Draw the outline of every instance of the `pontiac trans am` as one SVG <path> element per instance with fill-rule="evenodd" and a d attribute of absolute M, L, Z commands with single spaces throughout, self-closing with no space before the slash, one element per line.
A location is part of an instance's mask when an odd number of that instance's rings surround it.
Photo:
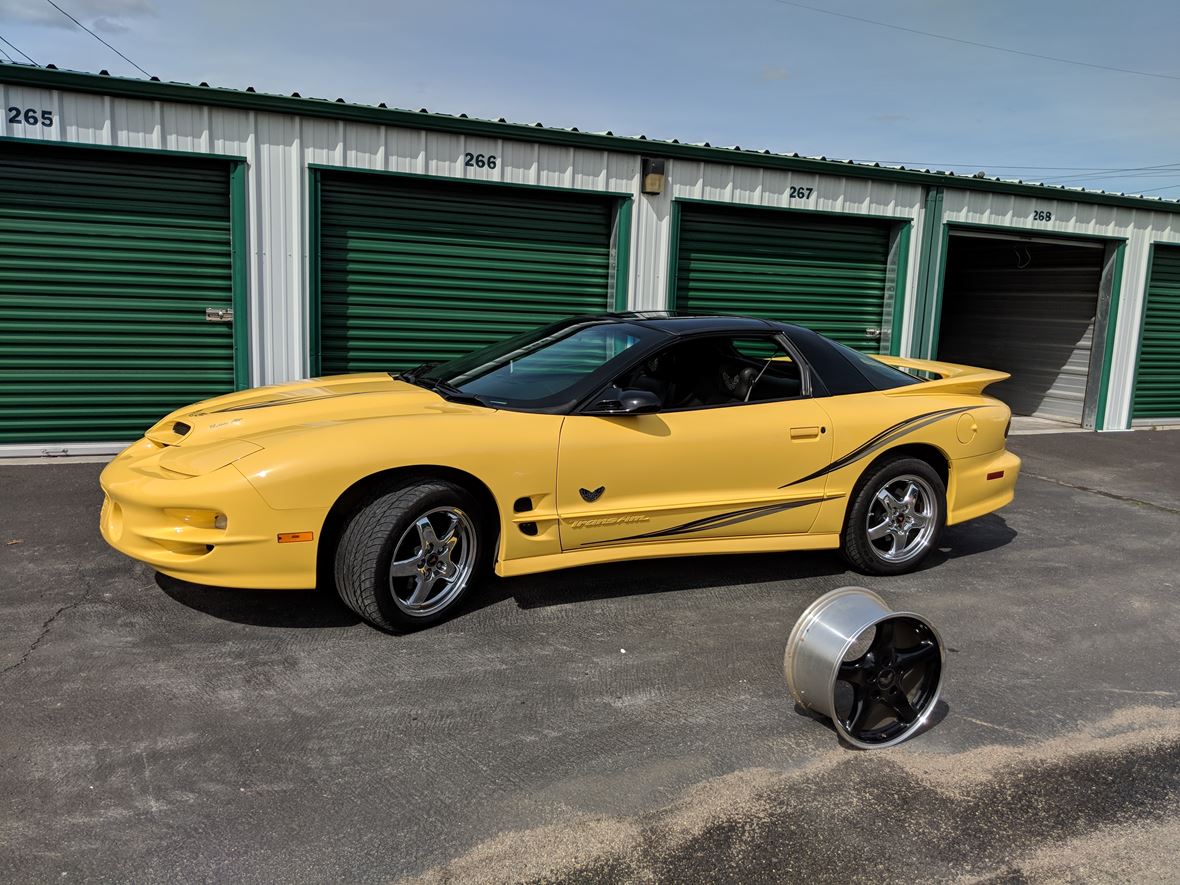
<path fill-rule="evenodd" d="M 990 513 L 1011 501 L 1021 461 L 1005 449 L 1011 411 L 982 390 L 1007 374 L 938 362 L 861 354 L 799 326 L 744 317 L 621 313 L 565 319 L 444 364 L 425 364 L 404 372 L 342 375 L 236 392 L 174 411 L 104 469 L 101 531 L 111 546 L 167 575 L 209 585 L 248 588 L 298 588 L 333 585 L 343 602 L 372 624 L 393 631 L 422 627 L 446 616 L 489 568 L 504 577 L 635 558 L 832 548 L 864 574 L 899 574 L 916 568 L 936 545 L 943 527 Z"/>

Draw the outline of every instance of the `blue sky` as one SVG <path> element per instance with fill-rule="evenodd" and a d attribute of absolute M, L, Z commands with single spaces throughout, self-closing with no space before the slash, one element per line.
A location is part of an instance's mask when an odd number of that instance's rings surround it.
<path fill-rule="evenodd" d="M 146 69 L 164 79 L 335 98 L 554 125 L 807 154 L 945 167 L 954 162 L 1000 175 L 1180 198 L 1180 79 L 1155 79 L 1050 62 L 951 43 L 811 12 L 770 0 L 603 0 L 593 3 L 558 0 L 341 0 L 318 4 L 262 0 L 56 0 Z M 988 0 L 808 0 L 826 9 L 1017 49 L 1180 77 L 1180 5 L 1171 0 Z M 41 0 L 0 0 L 0 34 L 42 64 L 138 76 L 135 70 Z M 1054 168 L 1122 169 L 1168 164 L 1174 169 L 1114 174 Z"/>

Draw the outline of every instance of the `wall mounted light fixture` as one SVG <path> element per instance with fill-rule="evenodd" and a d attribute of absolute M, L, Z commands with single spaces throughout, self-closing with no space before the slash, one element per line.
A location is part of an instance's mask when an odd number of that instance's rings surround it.
<path fill-rule="evenodd" d="M 645 158 L 641 161 L 642 179 L 641 189 L 643 194 L 656 195 L 663 193 L 665 182 L 665 172 L 666 160 L 658 158 Z"/>

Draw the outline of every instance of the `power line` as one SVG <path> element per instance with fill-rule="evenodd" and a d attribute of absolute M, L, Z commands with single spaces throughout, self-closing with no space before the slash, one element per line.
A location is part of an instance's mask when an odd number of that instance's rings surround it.
<path fill-rule="evenodd" d="M 101 43 L 106 46 L 142 73 L 150 78 L 151 75 L 145 70 L 113 46 L 84 25 L 77 19 L 52 0 L 45 0 L 53 7 Z"/>
<path fill-rule="evenodd" d="M 6 59 L 10 62 L 15 63 L 15 59 L 5 50 L 0 46 L 0 54 L 3 54 Z"/>
<path fill-rule="evenodd" d="M 812 6 L 788 0 L 773 0 L 779 4 L 899 31 L 966 45 L 1059 63 L 1128 74 L 1176 81 L 1180 79 L 1180 75 L 1164 74 L 1124 68 L 1047 55 L 930 32 Z"/>
<path fill-rule="evenodd" d="M 1179 183 L 1166 186 L 1140 191 L 1141 194 L 1154 193 L 1161 191 L 1169 190 L 1177 188 L 1180 188 L 1180 183 Z"/>
<path fill-rule="evenodd" d="M 31 64 L 36 65 L 37 63 L 29 56 L 1 35 L 0 40 L 5 44 L 27 59 Z"/>
<path fill-rule="evenodd" d="M 985 163 L 955 163 L 920 161 L 875 160 L 871 162 L 876 162 L 886 165 L 895 165 L 899 166 L 937 168 L 941 167 L 950 168 L 995 169 L 1029 170 L 1098 172 L 1107 171 L 1107 167 L 1046 166 L 1029 164 L 1025 165 L 1009 165 Z"/>

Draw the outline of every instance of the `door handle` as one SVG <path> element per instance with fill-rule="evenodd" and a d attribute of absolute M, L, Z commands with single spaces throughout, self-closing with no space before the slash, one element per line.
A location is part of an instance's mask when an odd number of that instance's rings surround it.
<path fill-rule="evenodd" d="M 824 428 L 817 426 L 805 426 L 801 427 L 794 427 L 790 428 L 790 436 L 792 440 L 798 440 L 813 439 L 818 437 Z"/>

